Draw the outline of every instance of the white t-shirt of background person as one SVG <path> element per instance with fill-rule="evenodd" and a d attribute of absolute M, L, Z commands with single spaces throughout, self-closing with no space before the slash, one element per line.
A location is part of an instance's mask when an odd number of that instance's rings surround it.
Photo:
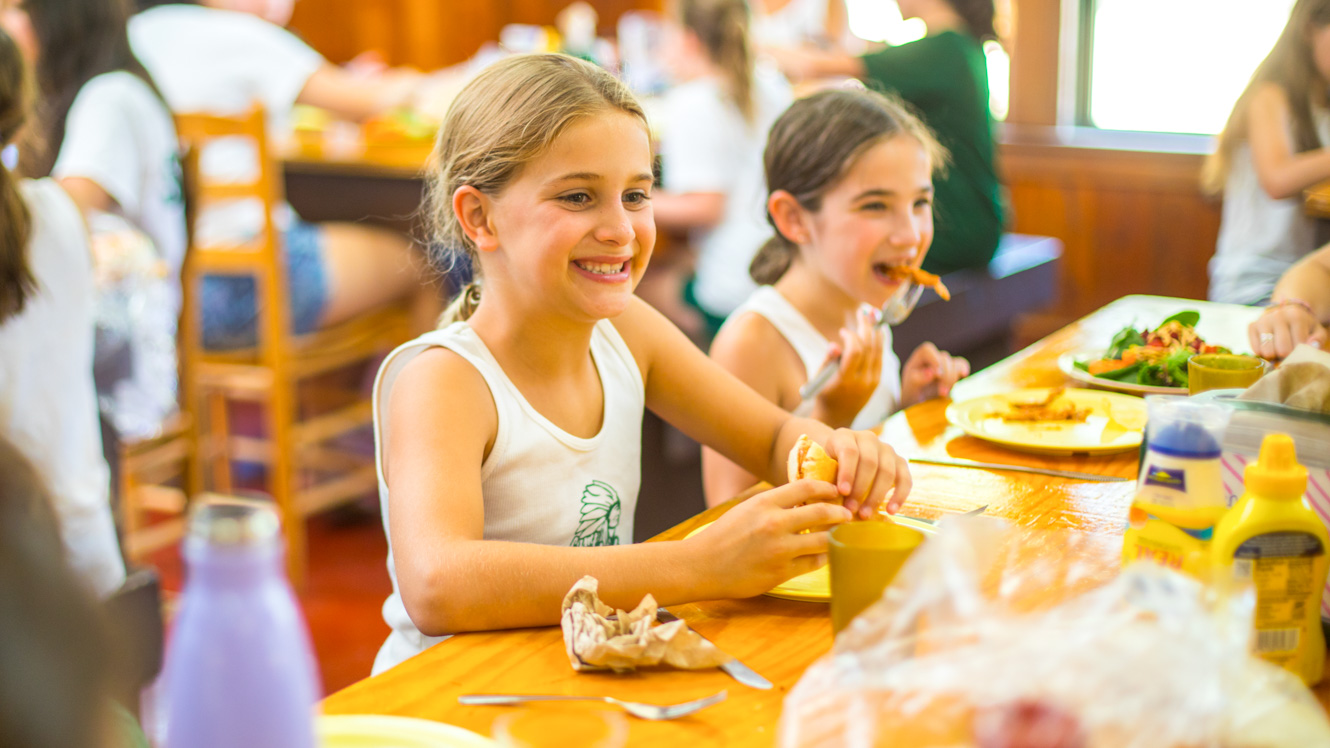
<path fill-rule="evenodd" d="M 753 78 L 754 119 L 750 124 L 728 97 L 719 79 L 702 78 L 679 85 L 666 94 L 661 125 L 661 153 L 664 189 L 673 193 L 718 192 L 726 194 L 724 216 L 716 227 L 691 231 L 688 238 L 698 252 L 693 291 L 698 302 L 710 315 L 725 317 L 757 288 L 747 272 L 754 254 L 773 233 L 766 219 L 766 195 L 763 158 L 769 128 L 794 99 L 789 84 L 779 72 L 759 65 Z"/>
<path fill-rule="evenodd" d="M 416 628 L 405 607 L 398 588 L 389 518 L 390 500 L 382 459 L 389 447 L 388 404 L 396 378 L 413 358 L 431 347 L 444 347 L 463 357 L 484 377 L 496 407 L 497 429 L 492 449 L 481 466 L 481 488 L 484 506 L 483 539 L 582 547 L 632 544 L 640 481 L 642 420 L 645 406 L 644 381 L 632 353 L 610 320 L 602 320 L 592 329 L 591 354 L 603 391 L 603 420 L 599 433 L 586 439 L 569 434 L 539 413 L 508 377 L 483 341 L 466 322 L 458 322 L 398 347 L 384 362 L 376 379 L 373 397 L 377 469 L 383 521 L 388 540 L 388 569 L 393 589 L 382 610 L 392 631 L 376 657 L 372 673 L 381 673 L 446 638 L 426 636 Z"/>
<path fill-rule="evenodd" d="M 796 352 L 806 369 L 806 381 L 811 380 L 824 364 L 832 342 L 823 337 L 813 324 L 773 286 L 761 286 L 732 315 L 731 320 L 735 320 L 750 312 L 761 316 L 776 328 Z M 884 345 L 879 384 L 859 413 L 854 418 L 851 427 L 856 430 L 870 429 L 879 426 L 898 409 L 901 395 L 900 362 L 894 352 L 890 326 L 880 327 L 884 337 Z"/>
<path fill-rule="evenodd" d="M 1250 305 L 1267 303 L 1279 279 L 1293 264 L 1317 247 L 1316 220 L 1305 214 L 1300 196 L 1276 200 L 1266 193 L 1257 175 L 1249 144 L 1243 143 L 1233 153 L 1229 175 L 1224 188 L 1221 223 L 1215 253 L 1209 265 L 1210 280 L 1209 297 L 1212 301 Z M 1320 142 L 1330 145 L 1330 112 L 1314 107 L 1313 116 Z"/>
<path fill-rule="evenodd" d="M 828 10 L 828 0 L 789 0 L 783 7 L 770 13 L 754 12 L 751 24 L 751 37 L 758 46 L 795 47 L 810 44 L 818 44 L 825 39 Z M 838 3 L 843 0 L 831 0 Z"/>
<path fill-rule="evenodd" d="M 38 287 L 21 314 L 0 324 L 0 431 L 34 466 L 51 492 L 67 556 L 76 572 L 93 592 L 103 598 L 118 589 L 126 578 L 109 503 L 109 472 L 103 457 L 92 371 L 93 345 L 93 279 L 88 238 L 76 205 L 53 180 L 22 181 L 20 188 L 34 223 L 27 258 Z"/>
<path fill-rule="evenodd" d="M 82 177 L 97 183 L 118 203 L 121 215 L 148 235 L 173 275 L 179 277 L 186 244 L 184 203 L 179 158 L 179 144 L 170 111 L 144 81 L 129 72 L 119 71 L 96 76 L 80 89 L 69 111 L 64 139 L 51 174 L 54 178 Z"/>
<path fill-rule="evenodd" d="M 176 113 L 205 112 L 224 116 L 242 114 L 259 102 L 267 114 L 270 134 L 279 135 L 286 133 L 289 114 L 310 76 L 326 62 L 322 56 L 289 31 L 250 14 L 184 4 L 158 6 L 137 14 L 129 21 L 129 37 L 134 52 L 162 92 L 171 110 Z"/>

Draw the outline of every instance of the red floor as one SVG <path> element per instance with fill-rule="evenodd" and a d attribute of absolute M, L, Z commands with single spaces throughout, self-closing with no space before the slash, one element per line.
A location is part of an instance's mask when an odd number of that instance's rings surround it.
<path fill-rule="evenodd" d="M 309 537 L 309 579 L 305 588 L 297 593 L 311 633 L 322 677 L 324 693 L 329 694 L 368 676 L 376 653 L 389 631 L 379 611 L 391 588 L 386 569 L 386 542 L 378 513 L 351 507 L 311 518 L 307 521 Z M 164 590 L 169 596 L 179 591 L 182 583 L 182 563 L 175 549 L 160 553 L 153 561 L 160 571 Z"/>

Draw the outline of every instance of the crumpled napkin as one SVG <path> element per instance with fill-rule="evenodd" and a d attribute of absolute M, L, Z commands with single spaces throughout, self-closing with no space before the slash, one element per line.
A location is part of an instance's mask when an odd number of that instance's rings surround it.
<path fill-rule="evenodd" d="M 598 599 L 598 580 L 586 575 L 572 587 L 563 600 L 561 625 L 571 665 L 577 671 L 611 670 L 615 672 L 628 672 L 640 667 L 664 664 L 683 669 L 704 669 L 718 666 L 733 659 L 692 630 L 681 619 L 653 627 L 658 606 L 649 593 L 632 612 L 616 611 Z"/>
<path fill-rule="evenodd" d="M 1264 377 L 1244 392 L 1238 399 L 1281 404 L 1295 408 L 1330 414 L 1330 353 L 1305 344 L 1297 346 L 1276 371 Z"/>

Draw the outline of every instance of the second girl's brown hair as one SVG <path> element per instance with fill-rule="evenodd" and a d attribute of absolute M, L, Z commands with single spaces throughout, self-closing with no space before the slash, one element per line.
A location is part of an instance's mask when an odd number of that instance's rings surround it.
<path fill-rule="evenodd" d="M 677 0 L 680 23 L 698 38 L 713 63 L 722 70 L 730 98 L 748 122 L 753 121 L 755 110 L 753 91 L 754 59 L 749 38 L 750 14 L 747 0 Z"/>
<path fill-rule="evenodd" d="M 924 123 L 896 99 L 869 90 L 825 90 L 795 102 L 774 124 L 769 135 L 764 157 L 768 194 L 780 190 L 790 193 L 805 210 L 818 211 L 827 192 L 835 187 L 860 156 L 873 146 L 893 137 L 904 136 L 915 139 L 928 155 L 935 171 L 946 165 L 947 153 Z M 775 234 L 758 252 L 750 266 L 750 275 L 759 284 L 773 284 L 787 272 L 799 248 L 775 227 Z"/>
<path fill-rule="evenodd" d="M 474 245 L 462 230 L 452 207 L 453 194 L 462 186 L 470 186 L 487 195 L 497 196 L 516 178 L 523 166 L 538 157 L 575 120 L 611 109 L 634 115 L 646 126 L 645 114 L 633 95 L 619 80 L 595 65 L 561 54 L 516 55 L 492 64 L 469 83 L 452 103 L 441 128 L 431 162 L 426 209 L 434 228 L 437 266 L 450 267 L 460 255 L 470 260 L 476 280 L 463 289 L 441 318 L 440 326 L 469 317 L 480 301 L 480 268 Z"/>
<path fill-rule="evenodd" d="M 36 291 L 36 282 L 28 262 L 28 247 L 32 227 L 30 214 L 24 201 L 16 178 L 4 164 L 0 162 L 0 324 L 22 312 L 29 298 Z M 0 31 L 0 149 L 11 143 L 26 122 L 32 99 L 32 88 L 20 50 L 14 40 L 5 31 Z"/>
<path fill-rule="evenodd" d="M 1219 195 L 1223 190 L 1231 166 L 1234 150 L 1249 137 L 1249 111 L 1256 90 L 1267 83 L 1279 86 L 1286 94 L 1292 118 L 1292 133 L 1295 152 L 1312 150 L 1323 146 L 1315 126 L 1313 110 L 1327 107 L 1326 86 L 1330 83 L 1322 79 L 1315 66 L 1311 42 L 1312 31 L 1330 25 L 1330 0 L 1299 0 L 1291 10 L 1289 20 L 1269 53 L 1253 74 L 1251 80 L 1237 100 L 1223 129 L 1218 136 L 1215 152 L 1207 158 L 1202 170 L 1202 188 L 1208 194 Z"/>

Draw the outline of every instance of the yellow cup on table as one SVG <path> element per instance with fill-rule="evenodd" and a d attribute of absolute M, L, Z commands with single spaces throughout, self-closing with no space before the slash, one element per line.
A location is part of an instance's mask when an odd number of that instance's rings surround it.
<path fill-rule="evenodd" d="M 1260 379 L 1266 371 L 1266 361 L 1253 355 L 1213 353 L 1192 355 L 1188 360 L 1188 392 L 1192 395 L 1214 389 L 1245 389 Z"/>
<path fill-rule="evenodd" d="M 889 521 L 857 521 L 839 525 L 831 530 L 829 544 L 831 615 L 834 634 L 842 631 L 852 619 L 881 597 L 883 592 L 909 557 L 926 538 L 920 531 Z"/>

